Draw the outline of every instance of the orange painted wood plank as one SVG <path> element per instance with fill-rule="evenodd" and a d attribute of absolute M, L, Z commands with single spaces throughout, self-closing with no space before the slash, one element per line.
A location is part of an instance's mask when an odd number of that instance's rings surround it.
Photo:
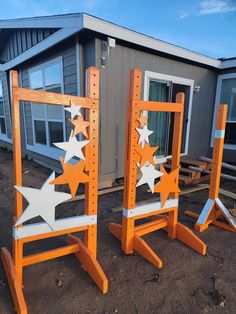
<path fill-rule="evenodd" d="M 80 250 L 74 254 L 78 258 L 81 263 L 83 268 L 85 269 L 96 284 L 103 293 L 107 293 L 108 291 L 108 280 L 101 267 L 96 259 L 93 254 L 82 241 L 78 238 L 72 235 L 68 235 L 68 242 L 71 244 L 78 244 L 80 248 Z"/>
<path fill-rule="evenodd" d="M 155 266 L 155 267 L 160 268 L 163 266 L 162 260 L 160 259 L 150 247 L 143 239 L 136 235 L 134 237 L 134 250 L 136 251 L 142 256 Z"/>
<path fill-rule="evenodd" d="M 157 230 L 162 229 L 168 226 L 168 218 L 166 215 L 166 218 L 163 218 L 146 223 L 139 226 L 136 226 L 134 230 L 136 236 L 142 236 L 149 233 L 153 232 Z"/>
<path fill-rule="evenodd" d="M 69 245 L 55 249 L 49 250 L 50 251 L 45 251 L 41 253 L 31 254 L 33 255 L 25 256 L 23 259 L 23 266 L 27 266 L 45 261 L 59 257 L 74 253 L 78 252 L 80 248 L 79 245 L 80 244 L 71 244 L 73 245 Z"/>
<path fill-rule="evenodd" d="M 7 277 L 11 292 L 12 297 L 14 302 L 15 308 L 18 314 L 27 314 L 27 309 L 24 297 L 22 290 L 22 286 L 21 282 L 18 277 L 16 271 L 11 255 L 7 249 L 2 247 L 1 251 L 1 255 L 3 263 L 3 264 Z"/>
<path fill-rule="evenodd" d="M 184 108 L 183 103 L 181 102 L 176 102 L 172 103 L 168 102 L 161 102 L 149 101 L 145 101 L 139 100 L 141 101 L 135 101 L 134 99 L 133 103 L 134 107 L 138 110 L 156 111 L 161 112 L 183 112 Z"/>
<path fill-rule="evenodd" d="M 70 106 L 72 101 L 74 105 L 77 105 L 83 107 L 81 108 L 96 109 L 98 108 L 98 101 L 97 99 L 87 98 L 82 97 L 56 93 L 40 91 L 23 88 L 17 87 L 13 87 L 13 91 L 16 101 L 27 101 L 35 103 L 46 103 L 52 105 L 65 106 Z"/>

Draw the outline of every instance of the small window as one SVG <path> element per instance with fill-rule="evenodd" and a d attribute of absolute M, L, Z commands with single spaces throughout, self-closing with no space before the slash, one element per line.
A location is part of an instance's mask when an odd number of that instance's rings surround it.
<path fill-rule="evenodd" d="M 39 121 L 35 120 L 34 122 L 35 136 L 35 141 L 36 143 L 45 145 L 47 144 L 46 137 L 46 122 L 44 121 Z"/>
<path fill-rule="evenodd" d="M 0 80 L 0 135 L 6 135 L 6 123 L 4 107 L 3 94 L 2 80 L 1 82 Z"/>
<path fill-rule="evenodd" d="M 50 65 L 45 66 L 45 89 L 47 90 L 55 88 L 61 88 L 61 66 L 60 62 L 55 62 L 57 63 L 48 64 Z"/>
<path fill-rule="evenodd" d="M 54 147 L 53 144 L 55 142 L 59 142 L 64 140 L 64 116 L 63 107 L 54 105 L 32 103 L 32 112 L 34 131 L 34 142 L 38 144 L 45 145 L 49 147 Z M 35 89 L 41 89 L 50 92 L 58 93 L 62 93 L 62 68 L 60 58 L 53 61 L 42 65 L 38 67 L 34 70 L 30 70 L 29 74 L 30 82 L 30 88 Z"/>
<path fill-rule="evenodd" d="M 32 89 L 43 89 L 43 74 L 41 69 L 33 71 L 30 74 L 30 84 Z"/>
<path fill-rule="evenodd" d="M 223 79 L 221 84 L 220 97 L 220 103 L 223 104 L 228 104 L 228 109 L 226 125 L 225 140 L 225 144 L 236 144 L 236 78 L 230 78 L 228 79 Z"/>
<path fill-rule="evenodd" d="M 63 126 L 62 122 L 54 122 L 50 121 L 48 122 L 49 130 L 49 134 L 50 140 L 49 138 L 50 144 L 50 146 L 54 147 L 53 144 L 53 143 L 58 142 L 63 142 Z"/>

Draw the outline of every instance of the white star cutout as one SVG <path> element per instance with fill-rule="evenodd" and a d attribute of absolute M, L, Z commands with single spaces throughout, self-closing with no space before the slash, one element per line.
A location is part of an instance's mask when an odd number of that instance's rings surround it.
<path fill-rule="evenodd" d="M 64 109 L 69 112 L 71 113 L 71 116 L 72 120 L 77 114 L 77 116 L 81 116 L 81 111 L 80 113 L 81 106 L 78 106 L 74 105 L 72 101 L 71 102 L 71 106 L 69 107 L 65 107 Z"/>
<path fill-rule="evenodd" d="M 150 135 L 154 132 L 150 130 L 146 127 L 148 126 L 146 125 L 142 128 L 136 128 L 136 129 L 138 132 L 140 136 L 139 138 L 139 142 L 137 143 L 141 143 L 141 147 L 144 148 L 145 140 L 149 145 L 149 137 L 148 139 L 149 135 Z"/>
<path fill-rule="evenodd" d="M 139 170 L 142 172 L 142 176 L 136 186 L 138 186 L 137 187 L 146 183 L 147 183 L 149 187 L 153 194 L 154 192 L 154 180 L 157 178 L 162 176 L 164 174 L 161 172 L 156 170 L 154 166 L 150 163 L 149 162 L 149 166 L 145 165 Z"/>
<path fill-rule="evenodd" d="M 82 151 L 82 148 L 89 143 L 89 140 L 79 141 L 77 141 L 76 137 L 72 137 L 73 131 L 71 131 L 71 134 L 68 142 L 66 142 L 52 143 L 56 146 L 66 151 L 64 162 L 64 163 L 68 162 L 71 158 L 75 156 L 79 158 L 84 160 L 85 159 L 84 155 Z"/>
<path fill-rule="evenodd" d="M 53 172 L 48 178 L 40 189 L 18 186 L 14 186 L 25 198 L 29 204 L 23 213 L 16 222 L 15 226 L 19 225 L 32 218 L 39 216 L 41 216 L 50 227 L 54 231 L 55 213 L 55 207 L 59 204 L 71 198 L 70 194 L 62 192 L 55 192 L 55 185 L 49 184 L 55 177 L 55 172 Z"/>

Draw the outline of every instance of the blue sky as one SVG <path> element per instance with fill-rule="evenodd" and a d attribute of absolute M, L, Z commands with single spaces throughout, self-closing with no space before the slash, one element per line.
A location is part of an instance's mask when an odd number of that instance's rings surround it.
<path fill-rule="evenodd" d="M 140 32 L 200 53 L 217 58 L 222 57 L 231 57 L 236 56 L 236 0 L 145 0 L 147 1 L 136 0 L 62 0 L 0 0 L 0 19 L 4 19 L 55 14 L 79 12 L 85 12 Z"/>

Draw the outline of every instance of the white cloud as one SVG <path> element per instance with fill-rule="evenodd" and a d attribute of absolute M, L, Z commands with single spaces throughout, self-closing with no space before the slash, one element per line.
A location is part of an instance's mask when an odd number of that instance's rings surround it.
<path fill-rule="evenodd" d="M 236 6 L 232 5 L 229 1 L 225 0 L 205 0 L 200 3 L 200 10 L 199 14 L 202 15 L 207 15 L 211 14 L 224 13 L 236 11 Z"/>
<path fill-rule="evenodd" d="M 179 18 L 182 19 L 184 19 L 188 17 L 191 13 L 189 12 L 185 12 L 181 14 Z"/>
<path fill-rule="evenodd" d="M 200 2 L 198 9 L 196 9 L 192 11 L 186 12 L 182 12 L 179 17 L 180 19 L 184 19 L 190 16 L 191 15 L 208 15 L 215 14 L 232 12 L 236 12 L 236 5 L 233 5 L 233 2 L 229 0 L 204 0 Z"/>

